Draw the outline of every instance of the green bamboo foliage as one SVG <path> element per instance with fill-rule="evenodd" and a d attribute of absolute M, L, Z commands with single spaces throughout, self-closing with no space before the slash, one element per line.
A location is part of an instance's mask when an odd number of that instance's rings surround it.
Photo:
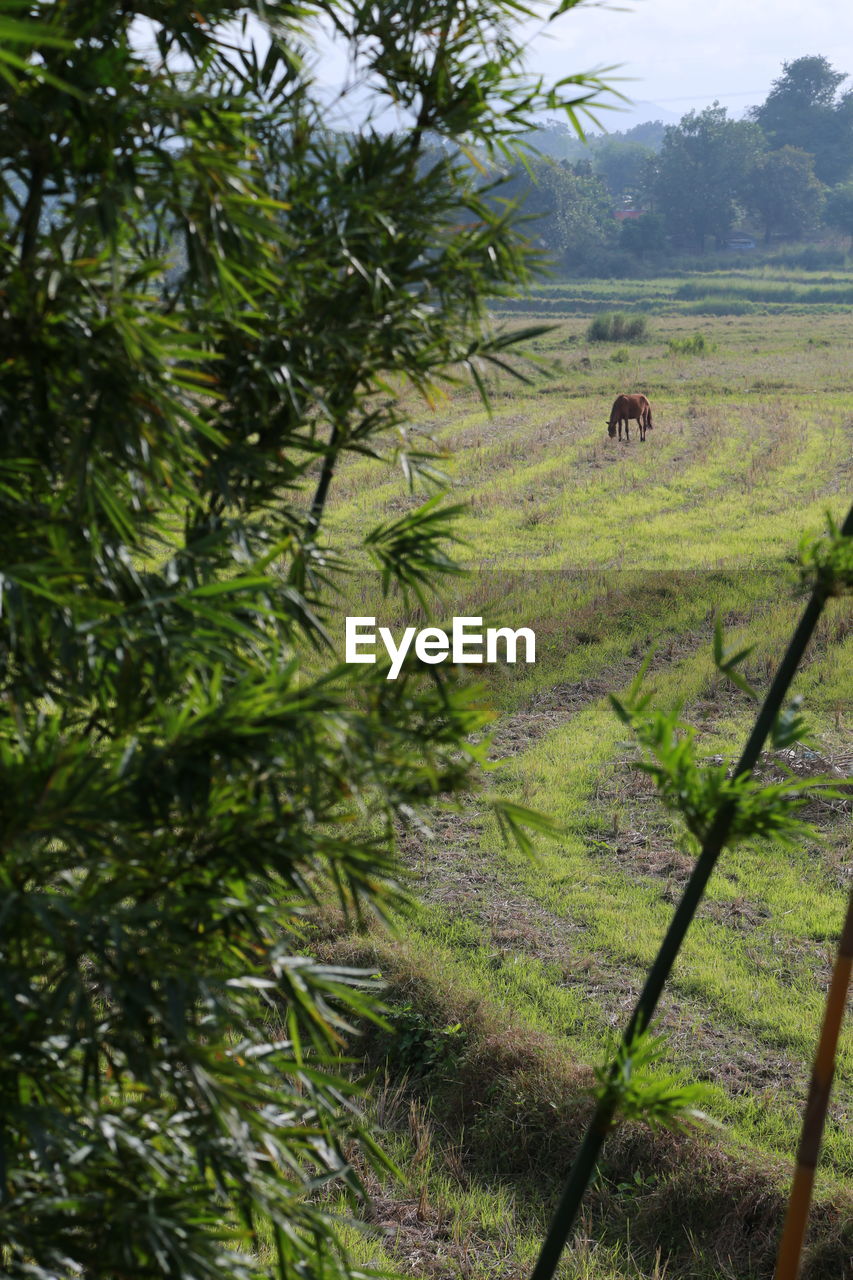
<path fill-rule="evenodd" d="M 618 716 L 634 730 L 647 755 L 641 766 L 654 778 L 664 803 L 679 813 L 700 846 L 698 858 L 621 1040 L 620 1048 L 603 1077 L 594 1113 L 573 1164 L 532 1275 L 532 1280 L 552 1280 L 602 1147 L 615 1118 L 624 1092 L 618 1084 L 648 1030 L 660 997 L 721 850 L 739 840 L 761 836 L 793 840 L 805 830 L 797 813 L 806 801 L 802 779 L 766 786 L 752 778 L 752 771 L 768 736 L 778 748 L 794 740 L 802 726 L 796 706 L 785 706 L 788 690 L 828 597 L 853 589 L 853 506 L 841 527 L 831 522 L 827 537 L 800 546 L 804 574 L 812 586 L 810 598 L 774 677 L 735 769 L 729 774 L 725 766 L 700 769 L 694 757 L 691 729 L 680 721 L 678 708 L 669 713 L 651 710 L 649 696 L 641 693 L 642 672 L 624 702 L 612 699 Z M 714 650 L 717 667 L 743 688 L 749 689 L 737 667 L 749 651 L 727 652 L 718 626 Z M 690 1110 L 690 1099 L 675 1100 L 669 1112 L 676 1123 L 680 1109 Z M 818 780 L 813 784 L 832 794 L 833 780 Z M 643 1113 L 636 1101 L 629 1114 Z"/>
<path fill-rule="evenodd" d="M 495 212 L 475 187 L 459 147 L 506 151 L 542 109 L 582 111 L 602 88 L 594 76 L 553 91 L 525 76 L 516 24 L 534 9 L 511 0 L 385 5 L 74 0 L 2 4 L 0 8 L 0 447 L 0 1272 L 15 1279 L 284 1276 L 330 1280 L 349 1271 L 321 1188 L 333 1180 L 356 1202 L 361 1188 L 348 1157 L 354 1146 L 383 1163 L 337 1056 L 353 1019 L 378 1017 L 378 994 L 368 975 L 312 961 L 305 917 L 316 900 L 336 895 L 346 912 L 386 912 L 400 897 L 395 833 L 439 797 L 477 784 L 483 713 L 452 681 L 349 671 L 336 659 L 334 576 L 373 553 L 389 583 L 420 590 L 451 566 L 448 517 L 431 509 L 354 547 L 335 544 L 323 521 L 337 462 L 349 453 L 426 468 L 430 447 L 406 431 L 397 390 L 429 390 L 465 362 L 502 360 L 509 340 L 490 325 L 487 298 L 522 286 L 535 262 L 510 210 Z M 333 25 L 381 104 L 406 107 L 415 127 L 389 137 L 370 126 L 335 135 L 307 53 L 319 25 Z M 507 807 L 501 818 L 518 831 L 526 816 Z"/>

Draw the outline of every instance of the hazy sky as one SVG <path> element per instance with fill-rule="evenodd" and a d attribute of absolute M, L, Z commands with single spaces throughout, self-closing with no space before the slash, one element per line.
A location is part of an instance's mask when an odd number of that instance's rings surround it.
<path fill-rule="evenodd" d="M 703 108 L 717 98 L 735 117 L 764 100 L 783 63 L 807 55 L 826 55 L 835 69 L 848 75 L 844 88 L 853 87 L 853 5 L 850 0 L 672 0 L 589 0 L 550 24 L 529 24 L 528 67 L 553 81 L 573 73 L 617 67 L 608 77 L 632 102 L 600 116 L 607 130 L 623 129 L 640 120 L 659 119 L 673 123 L 692 108 Z M 322 37 L 315 47 L 314 67 L 332 102 L 348 78 L 347 58 Z M 359 94 L 347 99 L 343 116 L 332 123 L 346 123 L 348 113 L 358 113 Z M 380 127 L 398 127 L 406 122 L 388 111 L 380 117 Z M 249 28 L 263 50 L 268 40 L 254 21 Z M 144 45 L 146 24 L 141 23 L 136 37 Z"/>
<path fill-rule="evenodd" d="M 773 80 L 781 73 L 782 63 L 806 55 L 826 55 L 835 69 L 853 75 L 853 7 L 848 0 L 709 0 L 705 4 L 690 0 L 615 0 L 625 7 L 586 4 L 550 24 L 548 35 L 535 38 L 530 46 L 531 65 L 552 77 L 621 63 L 620 75 L 632 77 L 619 86 L 635 103 L 628 118 L 606 112 L 608 129 L 619 129 L 640 118 L 678 119 L 689 109 L 710 104 L 716 97 L 734 116 L 765 98 Z"/>

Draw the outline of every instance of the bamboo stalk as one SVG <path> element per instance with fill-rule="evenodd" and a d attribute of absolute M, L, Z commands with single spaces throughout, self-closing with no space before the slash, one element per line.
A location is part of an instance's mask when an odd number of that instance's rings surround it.
<path fill-rule="evenodd" d="M 814 1062 L 802 1125 L 795 1172 L 778 1253 L 774 1280 L 797 1280 L 808 1218 L 816 1169 L 834 1074 L 837 1045 L 844 1016 L 853 963 L 853 885 L 826 1001 L 824 1016 Z"/>
<path fill-rule="evenodd" d="M 636 1033 L 649 1025 L 664 987 L 717 860 L 727 840 L 734 815 L 734 807 L 729 803 L 721 806 L 712 822 L 701 851 L 622 1037 L 620 1053 L 627 1051 Z M 605 1094 L 598 1103 L 575 1159 L 530 1280 L 551 1280 L 578 1213 L 583 1195 L 595 1169 L 598 1157 L 614 1118 L 617 1102 Z M 825 604 L 827 587 L 818 582 L 813 591 L 772 682 L 735 770 L 735 776 L 751 772 L 759 756 L 765 740 L 782 706 L 789 687 Z M 852 505 L 839 532 L 846 536 L 853 534 L 853 509 Z M 610 1067 L 610 1079 L 615 1080 L 619 1067 L 618 1053 Z"/>

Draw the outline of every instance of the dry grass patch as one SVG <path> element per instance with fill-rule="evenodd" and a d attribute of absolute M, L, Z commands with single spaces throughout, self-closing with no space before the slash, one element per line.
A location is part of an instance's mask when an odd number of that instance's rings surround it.
<path fill-rule="evenodd" d="M 571 1062 L 556 1040 L 538 1034 L 453 982 L 398 942 L 338 936 L 327 938 L 326 954 L 339 963 L 376 965 L 388 980 L 388 1004 L 417 1014 L 425 1028 L 459 1024 L 463 1036 L 450 1057 L 407 1079 L 405 1090 L 429 1109 L 431 1132 L 421 1140 L 422 1151 L 450 1152 L 449 1165 L 461 1181 L 472 1180 L 511 1192 L 518 1209 L 517 1229 L 544 1226 L 543 1209 L 555 1194 L 589 1114 L 590 1070 Z M 622 1126 L 612 1136 L 579 1236 L 612 1243 L 630 1236 L 632 1252 L 650 1277 L 665 1264 L 673 1277 L 752 1280 L 769 1279 L 785 1202 L 785 1164 L 758 1160 L 710 1135 L 655 1135 L 637 1126 Z M 413 1264 L 410 1274 L 433 1277 L 455 1274 L 447 1268 L 457 1247 L 477 1252 L 476 1229 L 465 1240 L 454 1240 L 453 1227 L 422 1187 L 420 1193 L 380 1199 L 376 1219 L 392 1229 Z M 816 1204 L 803 1280 L 847 1280 L 853 1239 L 853 1198 L 835 1195 Z M 361 1044 L 370 1062 L 386 1066 L 392 1080 L 400 1078 L 393 1037 L 373 1030 Z M 749 1089 L 762 1074 L 762 1062 L 747 1063 L 748 1048 L 743 1046 L 743 1067 L 749 1066 Z M 779 1061 L 765 1076 L 768 1089 L 790 1066 Z M 740 1069 L 730 1045 L 726 1045 L 731 1072 Z"/>

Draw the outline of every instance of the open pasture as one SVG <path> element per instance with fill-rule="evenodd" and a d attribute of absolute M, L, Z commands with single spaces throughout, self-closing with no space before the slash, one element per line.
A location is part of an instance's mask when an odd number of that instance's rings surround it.
<path fill-rule="evenodd" d="M 634 752 L 606 697 L 627 685 L 650 647 L 656 652 L 648 678 L 660 703 L 682 702 L 708 759 L 734 756 L 747 734 L 753 704 L 721 681 L 709 659 L 713 617 L 719 610 L 731 642 L 756 645 L 745 670 L 756 687 L 765 688 L 800 609 L 793 560 L 800 533 L 820 531 L 827 510 L 840 517 L 853 489 L 853 335 L 847 316 L 656 318 L 646 342 L 629 346 L 586 341 L 586 319 L 567 316 L 532 346 L 546 364 L 526 386 L 505 376 L 490 384 L 491 415 L 470 391 L 453 388 L 433 412 L 412 412 L 442 450 L 452 498 L 468 505 L 459 527 L 471 576 L 452 588 L 438 614 L 475 614 L 538 631 L 538 665 L 486 671 L 488 695 L 496 709 L 493 786 L 557 818 L 565 834 L 531 861 L 508 849 L 475 800 L 437 826 L 432 838 L 410 836 L 406 853 L 422 905 L 405 921 L 402 952 L 378 951 L 383 970 L 405 969 L 407 1000 L 422 1001 L 437 1028 L 484 1015 L 571 1064 L 598 1063 L 626 1018 L 691 865 L 692 850 L 643 777 L 630 767 Z M 706 1084 L 706 1111 L 724 1128 L 709 1140 L 739 1167 L 757 1169 L 753 1186 L 778 1197 L 796 1145 L 800 1111 L 849 878 L 852 825 L 849 800 L 811 806 L 820 836 L 797 847 L 738 848 L 725 853 L 669 987 L 660 1017 L 675 1077 Z M 806 773 L 853 769 L 853 619 L 848 601 L 828 609 L 796 684 L 816 733 L 813 745 L 786 761 L 766 756 L 761 769 L 771 778 L 785 762 Z M 629 1205 L 658 1197 L 658 1232 L 679 1276 L 767 1276 L 772 1240 L 745 1242 L 732 1227 L 724 1245 L 698 1207 L 687 1236 L 680 1222 L 694 1192 L 671 1170 L 646 1173 L 640 1160 Z M 418 504 L 425 493 L 408 493 L 397 471 L 379 472 L 355 461 L 339 474 L 330 520 L 354 533 Z M 853 1038 L 848 1028 L 842 1049 L 818 1187 L 826 1204 L 847 1203 L 853 1171 Z M 500 1154 L 499 1132 L 509 1121 L 499 1077 L 467 1148 L 470 1167 L 490 1179 L 513 1164 Z M 608 438 L 606 422 L 613 396 L 621 390 L 647 393 L 655 421 L 644 445 L 633 429 L 629 445 Z M 641 1264 L 564 1274 L 655 1275 L 648 1236 Z M 668 344 L 700 332 L 706 339 L 705 355 L 674 354 Z M 609 1210 L 625 1227 L 626 1204 L 617 1195 Z M 519 1097 L 511 1123 L 524 1129 L 525 1099 Z M 667 1186 L 678 1212 L 659 1216 Z M 524 1274 L 520 1253 L 499 1274 Z M 552 1155 L 562 1171 L 569 1152 Z"/>
<path fill-rule="evenodd" d="M 788 267 L 745 267 L 713 270 L 707 268 L 690 275 L 675 273 L 654 278 L 599 280 L 565 280 L 539 285 L 530 296 L 500 302 L 501 309 L 508 312 L 589 314 L 607 306 L 668 316 L 674 315 L 729 316 L 741 314 L 770 315 L 808 315 L 841 313 L 853 303 L 853 279 L 850 272 L 840 268 L 817 272 Z"/>
<path fill-rule="evenodd" d="M 585 338 L 587 321 L 567 318 L 528 345 L 543 369 L 516 364 L 533 381 L 527 386 L 504 375 L 489 384 L 493 412 L 486 412 L 474 390 L 453 388 L 432 412 L 412 403 L 414 424 L 447 453 L 440 464 L 448 477 L 453 499 L 469 504 L 458 530 L 467 541 L 466 562 L 473 566 L 567 569 L 758 567 L 775 565 L 804 530 L 818 531 L 827 508 L 839 510 L 853 480 L 853 409 L 851 403 L 853 336 L 848 315 L 810 318 L 725 317 L 698 322 L 678 317 L 652 320 L 648 340 L 638 344 L 590 343 Z M 359 528 L 419 504 L 426 491 L 409 493 L 393 466 L 384 473 L 367 463 L 354 463 L 337 477 L 331 519 Z M 634 429 L 629 445 L 608 439 L 606 422 L 614 396 L 621 391 L 644 391 L 653 405 L 654 427 L 643 445 Z M 704 355 L 672 354 L 668 344 L 701 332 L 711 349 Z"/>

